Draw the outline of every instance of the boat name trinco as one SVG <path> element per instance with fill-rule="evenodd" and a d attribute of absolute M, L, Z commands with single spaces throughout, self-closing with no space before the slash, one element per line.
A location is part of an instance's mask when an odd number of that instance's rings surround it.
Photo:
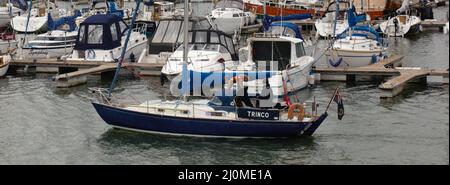
<path fill-rule="evenodd" d="M 205 180 L 205 182 L 209 182 L 213 177 L 228 181 L 237 180 L 271 180 L 272 178 L 271 174 L 269 170 L 222 170 L 222 177 L 218 174 L 213 175 L 213 172 L 198 172 L 190 171 L 186 168 L 185 171 L 180 171 L 178 175 L 178 179 L 181 180 Z"/>

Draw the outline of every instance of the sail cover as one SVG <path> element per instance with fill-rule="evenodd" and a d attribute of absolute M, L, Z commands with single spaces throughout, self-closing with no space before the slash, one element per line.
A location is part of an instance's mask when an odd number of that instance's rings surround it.
<path fill-rule="evenodd" d="M 24 0 L 11 0 L 10 2 L 16 7 L 17 7 L 23 10 L 27 10 L 28 9 L 28 5 L 26 1 Z M 3 3 L 7 2 L 7 0 L 2 0 L 0 1 L 3 5 Z"/>

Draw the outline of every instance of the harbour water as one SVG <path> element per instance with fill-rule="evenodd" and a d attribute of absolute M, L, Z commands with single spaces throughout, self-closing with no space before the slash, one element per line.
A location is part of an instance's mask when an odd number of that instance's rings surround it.
<path fill-rule="evenodd" d="M 345 115 L 342 121 L 337 120 L 336 106 L 331 106 L 330 116 L 318 130 L 313 137 L 284 139 L 214 139 L 152 135 L 112 129 L 99 117 L 90 102 L 93 95 L 87 91 L 89 87 L 109 87 L 110 81 L 97 77 L 91 78 L 86 85 L 65 89 L 58 89 L 51 79 L 54 74 L 34 74 L 21 73 L 0 78 L 0 164 L 449 164 L 449 86 L 434 83 L 422 84 L 409 84 L 404 92 L 395 98 L 381 99 L 377 83 L 319 82 L 316 87 L 304 90 L 298 93 L 301 98 L 309 99 L 315 96 L 320 104 L 319 110 L 323 111 L 328 100 L 336 87 L 340 87 L 345 106 Z M 437 31 L 426 31 L 410 38 L 390 38 L 391 53 L 406 55 L 402 61 L 404 66 L 413 66 L 448 69 L 449 65 L 449 36 Z M 138 79 L 131 77 L 122 78 L 114 95 L 126 102 L 141 102 L 147 99 L 164 99 L 168 94 L 168 86 L 161 87 L 159 77 L 148 77 Z M 434 8 L 435 18 L 444 19 L 449 7 Z"/>

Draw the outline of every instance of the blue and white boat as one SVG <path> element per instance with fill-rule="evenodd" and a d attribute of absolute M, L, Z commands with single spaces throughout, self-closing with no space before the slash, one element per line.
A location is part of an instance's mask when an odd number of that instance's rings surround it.
<path fill-rule="evenodd" d="M 120 56 L 122 48 L 125 44 L 125 33 L 129 30 L 132 32 L 127 44 L 129 45 L 125 52 L 125 59 L 128 61 L 137 60 L 141 53 L 146 47 L 147 44 L 146 27 L 141 27 L 133 29 L 126 24 L 119 16 L 112 14 L 100 14 L 91 16 L 86 19 L 80 24 L 73 51 L 70 55 L 63 56 L 62 58 L 70 60 L 107 62 L 114 62 Z"/>
<path fill-rule="evenodd" d="M 330 48 L 326 52 L 327 59 L 329 67 L 336 68 L 356 67 L 367 66 L 377 62 L 387 57 L 387 44 L 376 30 L 372 27 L 368 25 L 356 25 L 359 21 L 358 14 L 357 16 L 353 5 L 347 12 L 347 19 L 349 26 L 344 32 L 340 34 L 333 40 Z"/>
<path fill-rule="evenodd" d="M 317 115 L 317 104 L 313 103 L 311 113 L 307 113 L 304 104 L 291 104 L 288 109 L 266 108 L 256 108 L 247 104 L 249 98 L 245 95 L 227 96 L 216 96 L 210 101 L 205 100 L 193 101 L 189 102 L 185 100 L 173 101 L 163 101 L 159 100 L 151 101 L 146 101 L 140 104 L 120 104 L 112 103 L 109 97 L 115 83 L 117 75 L 115 76 L 108 96 L 99 91 L 103 101 L 99 103 L 92 103 L 100 117 L 108 124 L 115 128 L 143 132 L 174 135 L 190 136 L 211 137 L 281 137 L 308 136 L 312 135 L 323 122 L 328 115 L 326 111 L 323 114 Z M 182 87 L 183 94 L 185 95 L 189 89 L 189 77 L 187 69 L 187 64 L 185 62 L 182 74 L 183 78 Z M 187 61 L 188 29 L 185 29 L 184 50 L 184 61 Z M 185 10 L 189 6 L 186 0 L 185 5 Z M 185 15 L 185 21 L 187 24 L 188 19 Z M 121 57 L 125 56 L 123 51 Z M 120 62 L 117 67 L 120 69 Z M 115 72 L 118 74 L 119 70 Z"/>

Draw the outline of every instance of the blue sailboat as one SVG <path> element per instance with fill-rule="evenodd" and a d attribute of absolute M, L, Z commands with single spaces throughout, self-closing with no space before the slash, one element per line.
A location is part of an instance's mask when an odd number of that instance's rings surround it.
<path fill-rule="evenodd" d="M 248 104 L 248 97 L 245 92 L 245 88 L 238 88 L 239 93 L 235 96 L 216 96 L 209 100 L 186 101 L 186 95 L 189 90 L 190 79 L 186 63 L 183 64 L 183 75 L 182 87 L 183 99 L 174 101 L 152 100 L 146 101 L 140 104 L 116 104 L 111 101 L 111 92 L 114 87 L 117 80 L 117 74 L 120 72 L 121 62 L 118 62 L 118 67 L 116 71 L 116 75 L 107 94 L 97 89 L 102 101 L 92 103 L 97 112 L 105 122 L 115 128 L 124 129 L 133 131 L 174 135 L 208 137 L 230 137 L 234 138 L 251 137 L 282 137 L 311 136 L 328 116 L 327 110 L 319 115 L 316 102 L 311 102 L 311 110 L 306 103 L 290 104 L 288 108 L 284 109 L 274 108 L 260 108 Z M 184 44 L 187 45 L 188 30 L 186 26 Z M 187 59 L 187 47 L 184 47 L 184 58 Z M 246 78 L 237 78 L 238 83 L 242 82 Z M 118 61 L 123 61 L 124 51 Z M 136 1 L 138 10 L 140 1 Z M 189 6 L 185 1 L 185 10 Z M 185 14 L 185 23 L 189 17 Z M 132 24 L 134 23 L 135 15 L 133 15 Z"/>

